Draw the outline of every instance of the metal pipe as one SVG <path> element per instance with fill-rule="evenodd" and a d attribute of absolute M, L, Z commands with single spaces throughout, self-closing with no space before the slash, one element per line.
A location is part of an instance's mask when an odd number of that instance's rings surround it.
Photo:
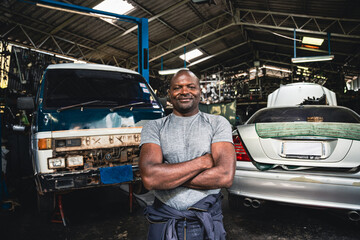
<path fill-rule="evenodd" d="M 263 201 L 255 199 L 252 201 L 252 202 L 251 206 L 256 209 L 260 207 L 262 205 Z"/>
<path fill-rule="evenodd" d="M 252 207 L 255 208 L 259 208 L 261 204 L 260 203 L 259 201 L 255 199 L 255 200 L 252 201 Z"/>
<path fill-rule="evenodd" d="M 252 199 L 248 198 L 245 198 L 243 203 L 245 207 L 250 207 L 252 203 Z"/>
<path fill-rule="evenodd" d="M 358 211 L 350 211 L 349 210 L 348 215 L 349 220 L 354 221 L 359 221 L 360 219 L 360 215 Z"/>

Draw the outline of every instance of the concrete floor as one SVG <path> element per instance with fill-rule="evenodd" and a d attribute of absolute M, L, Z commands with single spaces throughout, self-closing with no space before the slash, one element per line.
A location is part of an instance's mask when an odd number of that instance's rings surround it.
<path fill-rule="evenodd" d="M 32 190 L 32 182 L 22 183 L 17 192 L 17 200 L 21 205 L 16 207 L 15 211 L 1 210 L 0 215 L 0 240 L 15 239 L 34 239 L 38 240 L 45 239 L 73 239 L 77 240 L 102 239 L 116 239 L 137 240 L 146 239 L 148 224 L 143 215 L 144 202 L 152 203 L 152 196 L 148 194 L 143 196 L 134 207 L 133 212 L 130 214 L 126 188 L 112 187 L 84 190 L 70 193 L 63 196 L 63 203 L 67 226 L 66 228 L 60 223 L 54 223 L 37 213 L 36 208 L 35 194 Z M 279 240 L 292 239 L 341 239 L 345 240 L 352 239 L 360 239 L 360 228 L 358 223 L 348 221 L 343 214 L 328 211 L 268 203 L 258 209 L 241 208 L 240 210 L 229 209 L 227 202 L 227 194 L 224 190 L 225 198 L 223 202 L 224 224 L 227 234 L 227 239 L 257 239 L 275 239 Z"/>

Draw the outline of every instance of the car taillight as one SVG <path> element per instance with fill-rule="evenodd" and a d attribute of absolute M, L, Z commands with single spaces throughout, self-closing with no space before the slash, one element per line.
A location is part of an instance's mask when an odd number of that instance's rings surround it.
<path fill-rule="evenodd" d="M 244 147 L 239 136 L 237 135 L 233 135 L 233 139 L 236 155 L 237 162 L 238 161 L 251 161 L 251 160 Z"/>

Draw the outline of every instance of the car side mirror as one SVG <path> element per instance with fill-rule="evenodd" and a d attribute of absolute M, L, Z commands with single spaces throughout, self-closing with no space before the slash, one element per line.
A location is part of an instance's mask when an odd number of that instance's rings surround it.
<path fill-rule="evenodd" d="M 20 110 L 33 110 L 35 108 L 34 103 L 34 99 L 31 97 L 20 97 L 18 98 L 17 99 L 17 108 Z"/>

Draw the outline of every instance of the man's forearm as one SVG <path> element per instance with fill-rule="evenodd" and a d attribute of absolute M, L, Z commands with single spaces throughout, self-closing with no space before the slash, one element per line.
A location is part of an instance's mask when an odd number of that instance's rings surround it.
<path fill-rule="evenodd" d="M 159 145 L 153 144 L 146 144 L 142 146 L 140 154 L 140 173 L 145 187 L 150 190 L 155 190 L 172 189 L 177 187 L 183 184 L 191 179 L 203 171 L 210 168 L 214 166 L 214 163 L 211 154 L 207 154 L 186 162 L 177 163 L 173 164 L 169 164 L 163 163 L 163 159 L 161 150 Z"/>
<path fill-rule="evenodd" d="M 197 165 L 198 160 L 193 160 L 192 162 L 188 162 L 172 164 L 165 164 L 163 163 L 151 165 L 151 169 L 146 174 L 142 174 L 142 179 L 144 183 L 145 187 L 151 190 L 159 190 L 172 189 L 177 187 L 183 184 L 200 173 L 206 169 L 198 163 Z"/>
<path fill-rule="evenodd" d="M 202 172 L 197 175 L 182 185 L 189 188 L 198 189 L 214 189 L 226 187 L 230 187 L 233 178 L 232 177 L 232 173 L 223 169 L 218 169 L 221 167 L 216 167 L 209 169 Z"/>
<path fill-rule="evenodd" d="M 231 186 L 232 184 L 235 171 L 235 153 L 234 148 L 232 144 L 227 142 L 220 142 L 212 145 L 212 156 L 214 160 L 215 166 L 212 168 L 204 171 L 200 173 L 185 183 L 184 186 L 195 189 L 208 189 L 227 188 Z"/>

